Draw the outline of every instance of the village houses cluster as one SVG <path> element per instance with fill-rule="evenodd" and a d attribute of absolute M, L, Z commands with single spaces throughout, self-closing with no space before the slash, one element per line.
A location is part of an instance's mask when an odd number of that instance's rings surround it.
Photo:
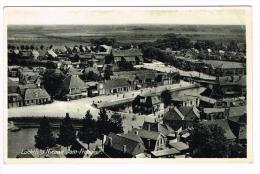
<path fill-rule="evenodd" d="M 167 157 L 178 158 L 187 158 L 192 157 L 191 140 L 195 124 L 210 125 L 217 125 L 223 129 L 227 144 L 237 143 L 246 148 L 246 69 L 244 61 L 245 55 L 239 55 L 240 59 L 229 61 L 225 60 L 227 56 L 219 59 L 215 57 L 210 49 L 205 49 L 208 59 L 198 59 L 196 49 L 188 49 L 183 53 L 167 49 L 162 51 L 173 57 L 173 65 L 181 71 L 194 71 L 216 77 L 215 79 L 204 79 L 200 76 L 182 76 L 178 71 L 169 73 L 142 67 L 146 61 L 141 49 L 136 46 L 126 49 L 115 48 L 106 45 L 86 46 L 50 46 L 46 47 L 42 46 L 36 48 L 32 46 L 27 48 L 18 46 L 10 46 L 8 50 L 8 108 L 25 107 L 29 105 L 49 104 L 56 100 L 68 101 L 88 97 L 93 97 L 103 95 L 123 95 L 122 99 L 108 102 L 94 102 L 93 106 L 99 109 L 105 109 L 112 112 L 119 112 L 124 114 L 145 115 L 144 121 L 141 127 L 134 127 L 126 132 L 118 134 L 112 132 L 104 136 L 101 151 L 94 157 L 131 158 L 162 158 Z M 200 95 L 174 95 L 168 85 L 179 85 L 181 80 L 191 84 L 187 88 L 202 86 L 206 88 Z M 124 96 L 128 91 L 141 91 L 138 95 L 131 97 Z M 170 91 L 169 102 L 162 94 L 165 90 Z M 165 86 L 164 90 L 149 92 L 149 90 Z M 224 55 L 224 51 L 219 51 L 217 55 Z M 83 142 L 78 143 L 86 150 Z M 179 90 L 187 89 L 180 85 Z M 239 57 L 235 53 L 233 57 Z"/>

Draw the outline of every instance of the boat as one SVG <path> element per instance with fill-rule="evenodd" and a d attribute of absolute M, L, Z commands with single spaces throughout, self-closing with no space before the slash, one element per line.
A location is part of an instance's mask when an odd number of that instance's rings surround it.
<path fill-rule="evenodd" d="M 10 130 L 12 132 L 16 132 L 22 130 L 20 129 L 22 128 L 15 126 L 13 121 L 9 121 L 11 122 L 8 122 L 8 130 Z"/>

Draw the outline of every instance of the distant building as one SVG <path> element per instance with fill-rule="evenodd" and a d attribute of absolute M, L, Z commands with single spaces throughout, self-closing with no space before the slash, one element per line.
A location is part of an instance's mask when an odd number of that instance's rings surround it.
<path fill-rule="evenodd" d="M 113 49 L 112 52 L 112 54 L 114 58 L 114 62 L 117 63 L 123 60 L 125 60 L 127 62 L 132 64 L 133 65 L 139 65 L 143 64 L 143 55 L 140 49 L 133 49 L 123 50 L 117 49 Z"/>

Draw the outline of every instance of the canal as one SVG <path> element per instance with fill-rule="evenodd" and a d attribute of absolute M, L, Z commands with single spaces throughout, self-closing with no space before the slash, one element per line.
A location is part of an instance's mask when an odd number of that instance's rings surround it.
<path fill-rule="evenodd" d="M 37 133 L 38 128 L 23 128 L 19 131 L 15 132 L 8 131 L 8 157 L 10 158 L 14 158 L 25 149 L 30 149 L 34 148 L 35 140 L 34 142 L 34 137 Z M 178 96 L 187 95 L 196 96 L 200 94 L 206 88 L 200 87 L 198 88 L 188 89 L 180 91 L 173 92 L 174 95 Z M 140 119 L 133 122 L 131 118 L 127 119 L 123 120 L 124 124 L 125 127 L 126 125 L 129 129 L 130 128 L 129 124 L 134 124 L 139 127 L 142 122 L 143 124 L 143 120 L 141 117 Z M 93 150 L 97 145 L 101 145 L 101 141 L 97 141 L 96 143 L 90 144 L 90 150 Z M 53 129 L 53 133 L 57 138 L 58 130 L 58 129 Z M 98 114 L 96 110 L 95 109 L 93 115 L 94 115 Z M 32 113 L 28 112 L 27 115 L 31 114 Z M 80 117 L 83 118 L 84 114 Z M 64 115 L 65 117 L 65 112 Z"/>

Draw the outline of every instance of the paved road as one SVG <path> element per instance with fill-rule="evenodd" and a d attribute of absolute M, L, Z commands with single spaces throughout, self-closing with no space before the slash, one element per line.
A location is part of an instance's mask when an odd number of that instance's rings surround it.
<path fill-rule="evenodd" d="M 158 92 L 159 91 L 165 90 L 166 88 L 171 89 L 176 89 L 180 87 L 190 86 L 191 84 L 187 82 L 181 81 L 181 83 L 180 84 L 176 84 L 156 87 L 157 88 L 145 88 L 141 90 L 131 91 L 121 94 L 110 95 L 98 96 L 91 98 L 88 97 L 77 100 L 67 101 L 55 101 L 51 104 L 39 105 L 28 106 L 8 109 L 8 117 L 16 117 L 33 116 L 40 117 L 38 116 L 59 117 L 64 117 L 67 112 L 69 112 L 71 117 L 76 118 L 83 118 L 87 110 L 90 110 L 93 115 L 95 119 L 98 115 L 99 110 L 96 108 L 92 106 L 93 101 L 96 102 L 100 101 L 109 102 L 122 99 L 123 98 L 134 97 L 139 94 L 142 93 Z"/>

